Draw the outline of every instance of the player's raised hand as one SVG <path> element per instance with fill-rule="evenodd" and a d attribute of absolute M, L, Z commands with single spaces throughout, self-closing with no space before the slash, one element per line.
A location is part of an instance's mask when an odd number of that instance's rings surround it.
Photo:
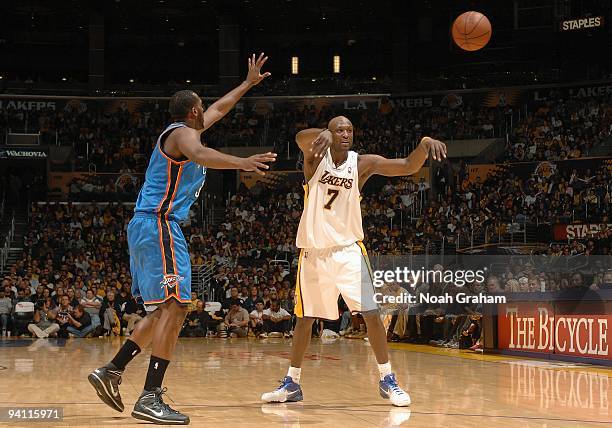
<path fill-rule="evenodd" d="M 261 175 L 265 175 L 264 169 L 265 170 L 269 169 L 269 167 L 266 163 L 272 162 L 276 161 L 277 153 L 268 152 L 264 154 L 257 154 L 243 159 L 243 164 L 240 169 L 247 171 L 253 171 Z"/>
<path fill-rule="evenodd" d="M 420 142 L 425 145 L 428 151 L 432 156 L 434 160 L 441 161 L 447 157 L 447 150 L 446 146 L 443 142 L 433 139 L 429 137 L 424 137 Z"/>
<path fill-rule="evenodd" d="M 322 158 L 325 154 L 327 150 L 332 144 L 332 136 L 331 131 L 325 130 L 319 134 L 312 144 L 311 150 L 313 157 L 318 158 Z"/>
<path fill-rule="evenodd" d="M 268 72 L 261 74 L 261 69 L 262 67 L 268 59 L 267 55 L 264 57 L 263 51 L 257 59 L 254 53 L 248 60 L 248 73 L 246 78 L 246 82 L 247 82 L 252 86 L 259 84 L 264 78 L 268 77 L 272 74 Z"/>

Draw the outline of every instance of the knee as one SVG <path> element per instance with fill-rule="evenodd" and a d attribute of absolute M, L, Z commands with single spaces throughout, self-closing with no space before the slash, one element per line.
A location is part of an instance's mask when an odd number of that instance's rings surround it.
<path fill-rule="evenodd" d="M 188 312 L 188 305 L 182 304 L 175 300 L 171 300 L 164 304 L 165 310 L 173 317 L 182 321 L 186 316 Z"/>
<path fill-rule="evenodd" d="M 310 329 L 311 328 L 314 321 L 314 318 L 306 317 L 302 317 L 304 318 L 297 318 L 297 322 L 295 328 L 298 329 L 302 328 L 306 329 Z"/>
<path fill-rule="evenodd" d="M 378 310 L 375 310 L 371 311 L 365 312 L 361 314 L 366 324 L 374 322 L 381 322 L 380 317 L 380 313 Z"/>

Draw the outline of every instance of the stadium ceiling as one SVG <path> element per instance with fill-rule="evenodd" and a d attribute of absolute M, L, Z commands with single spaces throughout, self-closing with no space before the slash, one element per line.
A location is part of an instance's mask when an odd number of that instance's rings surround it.
<path fill-rule="evenodd" d="M 385 24 L 393 15 L 393 0 L 373 2 L 361 0 L 312 1 L 294 0 L 144 0 L 106 0 L 102 1 L 72 0 L 4 0 L 0 5 L 3 38 L 13 35 L 36 34 L 78 34 L 88 28 L 91 12 L 100 12 L 105 18 L 105 26 L 108 33 L 139 34 L 162 33 L 211 34 L 217 31 L 220 24 L 238 24 L 246 31 L 274 33 L 294 33 L 351 31 L 368 30 Z"/>
<path fill-rule="evenodd" d="M 195 39 L 214 36 L 222 24 L 235 24 L 251 35 L 282 35 L 294 40 L 340 35 L 345 42 L 387 32 L 394 26 L 403 28 L 406 33 L 419 33 L 423 27 L 433 26 L 436 31 L 446 28 L 459 13 L 468 10 L 480 10 L 495 20 L 495 31 L 554 25 L 555 20 L 587 14 L 609 14 L 611 0 L 519 0 L 494 2 L 482 0 L 381 0 L 375 1 L 355 0 L 92 0 L 3 0 L 0 4 L 0 38 L 6 42 L 34 44 L 41 43 L 56 44 L 77 43 L 88 29 L 92 12 L 103 16 L 106 35 L 128 36 L 168 36 Z"/>

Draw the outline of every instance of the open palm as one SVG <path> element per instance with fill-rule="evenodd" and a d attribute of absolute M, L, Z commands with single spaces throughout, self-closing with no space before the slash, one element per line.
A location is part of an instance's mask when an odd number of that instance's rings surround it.
<path fill-rule="evenodd" d="M 271 75 L 268 71 L 261 75 L 261 69 L 262 67 L 268 59 L 268 56 L 264 57 L 264 53 L 261 53 L 257 60 L 254 53 L 248 60 L 248 72 L 246 80 L 250 85 L 254 86 L 260 83 L 262 80 Z"/>

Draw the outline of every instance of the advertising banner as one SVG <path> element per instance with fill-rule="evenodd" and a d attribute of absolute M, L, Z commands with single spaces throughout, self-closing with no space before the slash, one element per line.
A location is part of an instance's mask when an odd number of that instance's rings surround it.
<path fill-rule="evenodd" d="M 590 303 L 580 304 L 580 311 L 576 313 L 562 305 L 543 302 L 516 302 L 499 305 L 498 318 L 498 348 L 507 350 L 564 355 L 600 359 L 611 359 L 610 347 L 612 339 L 612 334 L 609 327 L 612 326 L 612 302 Z"/>
<path fill-rule="evenodd" d="M 553 228 L 553 235 L 555 240 L 561 241 L 587 239 L 604 239 L 612 237 L 612 223 L 603 224 L 556 224 Z"/>
<path fill-rule="evenodd" d="M 0 159 L 9 159 L 13 160 L 17 159 L 26 160 L 46 160 L 48 156 L 46 148 L 40 147 L 30 148 L 24 147 L 14 148 L 4 147 L 0 147 Z"/>
<path fill-rule="evenodd" d="M 469 165 L 469 181 L 474 182 L 478 176 L 482 182 L 488 177 L 500 173 L 512 172 L 516 176 L 526 178 L 533 177 L 548 178 L 561 172 L 584 171 L 591 170 L 594 175 L 612 168 L 612 158 L 582 158 L 573 160 L 555 161 L 529 162 L 524 162 L 500 164 L 479 164 Z"/>

